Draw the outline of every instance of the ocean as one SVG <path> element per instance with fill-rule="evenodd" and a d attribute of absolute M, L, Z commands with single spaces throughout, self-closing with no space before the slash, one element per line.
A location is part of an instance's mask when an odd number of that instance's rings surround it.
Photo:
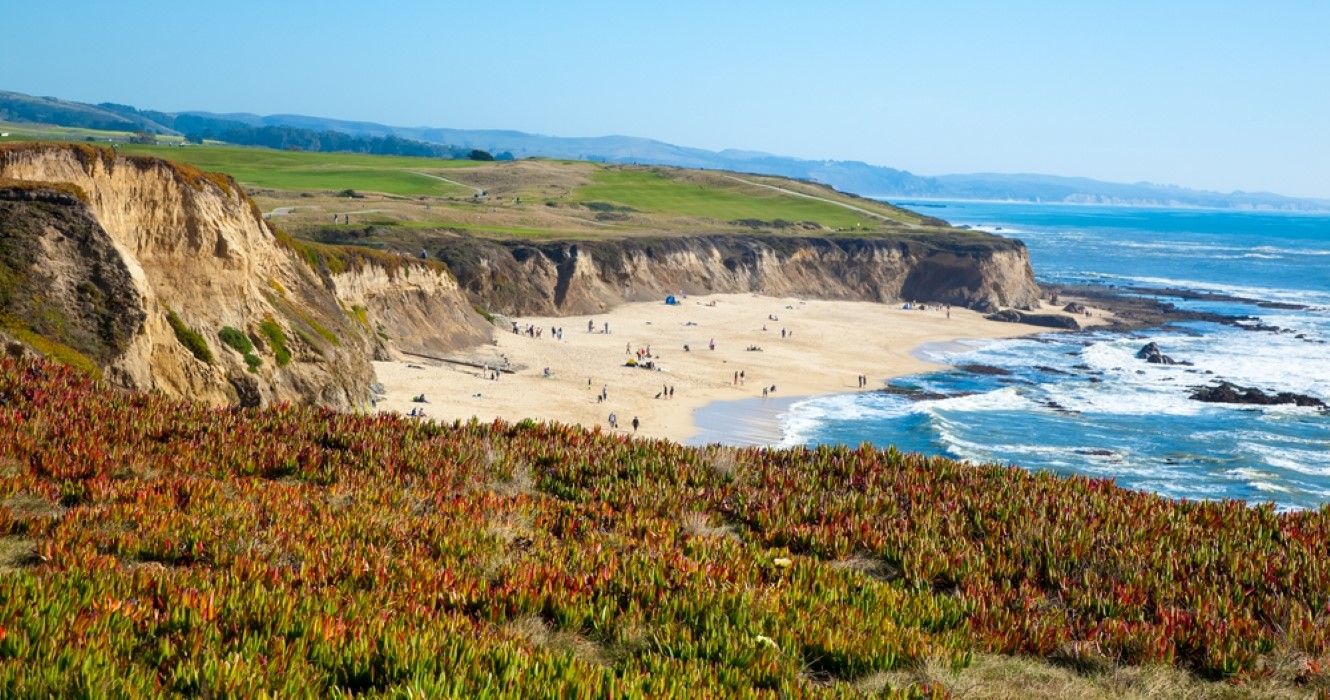
<path fill-rule="evenodd" d="M 1122 487 L 1152 491 L 1174 498 L 1270 501 L 1281 509 L 1316 508 L 1330 502 L 1330 415 L 1288 405 L 1270 408 L 1200 403 L 1189 398 L 1190 387 L 1220 379 L 1244 386 L 1309 394 L 1330 401 L 1330 215 L 1315 214 L 1001 203 L 897 201 L 922 213 L 1025 241 L 1040 283 L 1178 288 L 1302 305 L 1306 309 L 1278 310 L 1240 302 L 1193 301 L 1160 297 L 1183 308 L 1257 317 L 1288 332 L 1248 331 L 1221 324 L 1191 322 L 1128 333 L 1090 332 L 924 348 L 926 358 L 954 366 L 976 364 L 999 368 L 1007 374 L 981 374 L 951 370 L 893 380 L 892 385 L 941 395 L 926 401 L 878 392 L 807 398 L 782 406 L 778 417 L 781 444 L 869 443 L 961 459 L 1014 464 L 1027 469 L 1112 478 Z M 1133 356 L 1147 341 L 1156 341 L 1167 355 L 1194 363 L 1193 367 L 1149 365 Z"/>

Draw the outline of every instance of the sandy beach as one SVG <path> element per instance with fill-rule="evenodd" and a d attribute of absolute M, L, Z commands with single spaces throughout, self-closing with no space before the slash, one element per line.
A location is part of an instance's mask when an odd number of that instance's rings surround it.
<path fill-rule="evenodd" d="M 619 432 L 633 433 L 632 419 L 639 419 L 637 434 L 683 441 L 695 434 L 694 412 L 712 402 L 743 399 L 780 398 L 877 389 L 888 379 L 938 368 L 912 354 L 922 345 L 969 339 L 994 339 L 1049 332 L 1047 328 L 991 321 L 974 311 L 930 305 L 925 309 L 903 309 L 901 305 L 732 294 L 682 298 L 677 306 L 654 302 L 628 304 L 595 316 L 501 319 L 493 343 L 443 358 L 512 369 L 498 374 L 481 368 L 410 356 L 404 361 L 375 362 L 376 372 L 387 393 L 376 409 L 407 414 L 417 408 L 430 420 L 522 418 L 583 424 L 609 430 L 608 415 L 616 414 Z M 1107 313 L 1094 308 L 1089 322 L 1106 323 Z M 528 326 L 540 329 L 539 338 L 526 333 Z M 653 368 L 626 366 L 630 359 Z M 866 387 L 859 386 L 859 375 L 866 376 Z M 426 403 L 412 401 L 423 393 Z"/>

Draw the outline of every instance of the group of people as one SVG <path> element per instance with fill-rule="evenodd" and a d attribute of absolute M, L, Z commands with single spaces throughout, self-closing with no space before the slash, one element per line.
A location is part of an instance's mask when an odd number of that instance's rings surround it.
<path fill-rule="evenodd" d="M 512 333 L 516 335 L 525 335 L 532 338 L 541 338 L 543 335 L 543 328 L 530 324 L 526 325 L 524 329 L 519 327 L 518 323 L 514 321 L 512 324 Z M 551 332 L 550 337 L 559 340 L 563 340 L 563 328 L 551 326 L 549 329 Z"/>
<path fill-rule="evenodd" d="M 674 395 L 674 385 L 663 385 L 662 391 L 657 393 L 655 397 L 657 399 L 672 399 Z"/>
<path fill-rule="evenodd" d="M 866 376 L 861 374 L 857 378 L 859 388 L 865 388 L 868 384 L 868 380 Z"/>
<path fill-rule="evenodd" d="M 588 318 L 587 325 L 587 333 L 595 333 L 595 327 L 594 320 Z M 604 322 L 602 326 L 602 334 L 610 334 L 608 322 Z"/>

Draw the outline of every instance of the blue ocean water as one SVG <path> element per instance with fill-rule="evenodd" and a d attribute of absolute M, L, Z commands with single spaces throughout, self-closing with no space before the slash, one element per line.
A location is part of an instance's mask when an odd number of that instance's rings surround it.
<path fill-rule="evenodd" d="M 1113 478 L 1121 485 L 1181 498 L 1272 501 L 1282 508 L 1315 508 L 1330 502 L 1330 415 L 1292 407 L 1257 408 L 1199 403 L 1188 398 L 1189 387 L 1221 378 L 1245 386 L 1309 394 L 1330 401 L 1330 214 L 1313 214 L 967 202 L 897 202 L 928 215 L 1018 238 L 1027 243 L 1039 282 L 1182 288 L 1306 305 L 1302 310 L 1275 310 L 1244 303 L 1172 300 L 1179 306 L 1236 315 L 1253 315 L 1290 333 L 1256 332 L 1210 323 L 1190 323 L 1131 333 L 1081 333 L 930 348 L 928 358 L 951 365 L 984 364 L 1008 370 L 1008 375 L 979 375 L 953 370 L 895 380 L 891 383 L 951 397 L 922 401 L 877 392 L 809 398 L 790 405 L 781 418 L 785 443 L 871 443 L 983 462 L 1013 463 L 1026 468 Z M 1148 339 L 1159 343 L 1168 355 L 1196 363 L 1193 368 L 1149 365 L 1133 356 Z"/>

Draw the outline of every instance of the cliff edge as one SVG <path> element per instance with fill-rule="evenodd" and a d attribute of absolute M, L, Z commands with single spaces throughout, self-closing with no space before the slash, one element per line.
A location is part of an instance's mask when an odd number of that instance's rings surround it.
<path fill-rule="evenodd" d="M 439 319 L 429 308 L 469 309 L 446 271 L 399 264 L 391 274 L 373 264 L 334 273 L 314 267 L 273 232 L 232 179 L 158 159 L 116 156 L 111 150 L 80 145 L 15 144 L 0 149 L 0 332 L 27 346 L 102 375 L 114 384 L 218 403 L 257 405 L 277 401 L 309 402 L 339 408 L 367 406 L 374 377 L 370 357 L 392 353 L 395 335 L 409 348 L 439 349 L 424 337 Z M 468 343 L 481 335 L 478 323 L 457 316 Z"/>

